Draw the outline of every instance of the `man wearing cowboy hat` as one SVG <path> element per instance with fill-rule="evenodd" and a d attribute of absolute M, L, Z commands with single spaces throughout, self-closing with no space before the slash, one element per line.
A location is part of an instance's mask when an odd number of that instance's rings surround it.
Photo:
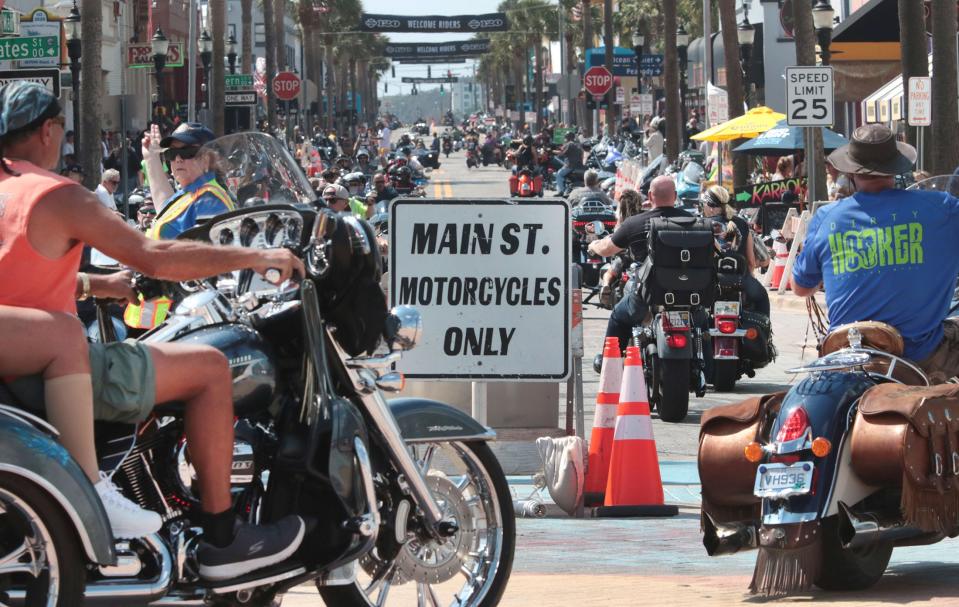
<path fill-rule="evenodd" d="M 891 130 L 881 125 L 866 125 L 856 129 L 849 143 L 830 154 L 828 161 L 851 178 L 856 190 L 853 195 L 819 209 L 811 221 L 803 249 L 793 270 L 793 289 L 797 296 L 811 296 L 824 284 L 831 328 L 855 321 L 876 320 L 894 326 L 904 337 L 906 357 L 919 363 L 935 384 L 959 374 L 959 321 L 946 318 L 959 268 L 959 201 L 947 193 L 932 191 L 908 191 L 895 189 L 895 176 L 913 169 L 917 150 L 906 144 L 897 142 Z"/>

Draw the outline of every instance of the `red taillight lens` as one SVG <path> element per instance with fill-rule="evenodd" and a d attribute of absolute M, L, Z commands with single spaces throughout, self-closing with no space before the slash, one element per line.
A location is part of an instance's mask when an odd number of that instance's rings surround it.
<path fill-rule="evenodd" d="M 809 426 L 809 420 L 808 415 L 804 408 L 800 406 L 793 410 L 780 429 L 776 438 L 776 442 L 783 442 L 792 441 L 801 438 L 805 433 Z"/>
<path fill-rule="evenodd" d="M 614 221 L 604 221 L 604 226 L 608 229 L 615 229 L 618 222 Z"/>
<path fill-rule="evenodd" d="M 583 228 L 585 227 L 587 222 L 585 221 L 573 221 L 573 227 L 576 228 Z"/>
<path fill-rule="evenodd" d="M 687 336 L 684 334 L 678 333 L 680 334 L 671 334 L 667 336 L 667 344 L 670 348 L 679 349 L 685 348 L 688 342 Z"/>
<path fill-rule="evenodd" d="M 726 334 L 731 334 L 735 332 L 737 327 L 737 323 L 732 320 L 718 320 L 717 323 L 717 328 L 721 333 Z"/>

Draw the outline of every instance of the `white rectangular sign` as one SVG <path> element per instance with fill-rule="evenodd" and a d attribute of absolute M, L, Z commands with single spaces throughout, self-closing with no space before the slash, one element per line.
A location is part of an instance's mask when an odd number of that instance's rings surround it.
<path fill-rule="evenodd" d="M 644 93 L 639 95 L 640 99 L 640 113 L 643 115 L 652 115 L 654 111 L 653 95 Z"/>
<path fill-rule="evenodd" d="M 908 126 L 931 126 L 931 121 L 932 104 L 931 97 L 931 90 L 932 86 L 930 77 L 910 77 L 908 84 Z"/>
<path fill-rule="evenodd" d="M 413 305 L 423 314 L 423 336 L 416 348 L 406 354 L 396 368 L 412 379 L 561 381 L 568 375 L 570 358 L 570 221 L 568 204 L 562 200 L 523 201 L 521 205 L 509 200 L 455 200 L 396 199 L 390 207 L 390 296 L 392 305 Z"/>
<path fill-rule="evenodd" d="M 786 68 L 786 80 L 787 122 L 789 126 L 823 127 L 832 126 L 834 121 L 834 89 L 833 70 L 831 66 L 795 66 Z"/>
<path fill-rule="evenodd" d="M 629 109 L 632 114 L 640 114 L 642 109 L 642 104 L 639 93 L 631 93 L 630 98 Z"/>
<path fill-rule="evenodd" d="M 616 87 L 615 104 L 619 105 L 623 105 L 625 102 L 625 89 L 622 87 Z"/>

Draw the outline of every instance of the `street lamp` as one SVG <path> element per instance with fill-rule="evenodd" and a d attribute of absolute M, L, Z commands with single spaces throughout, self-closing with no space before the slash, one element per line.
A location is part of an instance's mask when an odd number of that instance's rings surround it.
<path fill-rule="evenodd" d="M 72 104 L 74 139 L 74 148 L 79 151 L 79 133 L 80 129 L 79 116 L 80 99 L 79 94 L 80 74 L 81 66 L 80 61 L 82 52 L 81 33 L 81 17 L 75 0 L 73 6 L 69 14 L 64 20 L 67 39 L 68 54 L 70 61 L 72 95 Z"/>
<path fill-rule="evenodd" d="M 632 43 L 636 56 L 637 72 L 638 93 L 642 93 L 642 68 L 641 64 L 645 42 L 645 36 L 638 30 L 632 34 Z"/>
<path fill-rule="evenodd" d="M 680 79 L 680 92 L 681 96 L 680 105 L 683 124 L 685 124 L 687 114 L 686 109 L 687 83 L 688 53 L 689 35 L 681 22 L 677 28 L 676 37 L 677 50 L 679 59 Z"/>
<path fill-rule="evenodd" d="M 742 23 L 737 26 L 737 39 L 739 44 L 741 68 L 744 75 L 744 88 L 746 92 L 746 102 L 748 107 L 749 93 L 751 86 L 749 79 L 749 67 L 755 35 L 755 27 L 749 22 L 748 15 L 748 5 L 743 3 L 744 14 L 744 18 Z"/>
<path fill-rule="evenodd" d="M 209 112 L 211 108 L 211 96 L 212 88 L 210 85 L 210 71 L 212 60 L 212 55 L 213 41 L 208 32 L 204 29 L 198 39 L 198 49 L 204 71 L 205 96 L 206 106 Z"/>
<path fill-rule="evenodd" d="M 236 45 L 236 40 L 235 35 L 231 33 L 227 42 L 227 54 L 229 69 L 231 74 L 236 74 L 236 62 L 237 58 Z"/>
<path fill-rule="evenodd" d="M 828 65 L 831 55 L 829 51 L 831 40 L 835 11 L 828 0 L 818 0 L 812 9 L 813 20 L 814 26 L 821 51 L 821 56 L 823 65 Z"/>
<path fill-rule="evenodd" d="M 162 74 L 166 63 L 166 59 L 169 48 L 169 41 L 161 30 L 158 26 L 151 40 L 151 48 L 153 55 L 157 88 L 157 104 L 158 110 L 163 107 L 163 97 Z"/>

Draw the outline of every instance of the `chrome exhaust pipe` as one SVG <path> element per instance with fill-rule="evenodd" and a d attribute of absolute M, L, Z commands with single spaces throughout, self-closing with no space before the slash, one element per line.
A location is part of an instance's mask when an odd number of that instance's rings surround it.
<path fill-rule="evenodd" d="M 703 544 L 709 556 L 717 556 L 736 553 L 742 551 L 756 549 L 758 545 L 758 532 L 757 525 L 750 523 L 716 524 L 709 515 L 705 515 L 703 523 L 704 529 Z"/>
<path fill-rule="evenodd" d="M 906 525 L 900 520 L 882 520 L 877 513 L 855 513 L 842 502 L 838 502 L 839 514 L 839 536 L 843 548 L 852 549 L 868 546 L 880 542 L 896 542 L 918 537 L 927 534 L 920 529 Z"/>
<path fill-rule="evenodd" d="M 153 552 L 158 562 L 159 572 L 153 581 L 129 580 L 116 579 L 103 581 L 87 585 L 85 592 L 85 602 L 93 603 L 102 602 L 114 602 L 121 599 L 131 601 L 147 603 L 159 599 L 168 593 L 172 581 L 173 561 L 170 551 L 166 544 L 157 534 L 140 538 Z"/>

